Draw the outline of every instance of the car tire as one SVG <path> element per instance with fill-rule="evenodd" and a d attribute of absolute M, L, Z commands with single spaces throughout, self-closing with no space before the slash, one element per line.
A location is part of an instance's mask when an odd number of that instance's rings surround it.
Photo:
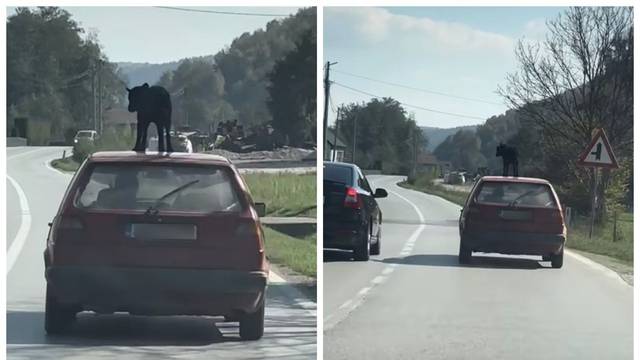
<path fill-rule="evenodd" d="M 63 305 L 58 302 L 49 285 L 47 283 L 45 306 L 45 331 L 50 335 L 63 333 L 69 330 L 76 317 L 76 313 L 72 307 Z"/>
<path fill-rule="evenodd" d="M 378 227 L 378 232 L 376 238 L 376 243 L 371 245 L 370 252 L 371 255 L 379 255 L 381 251 L 381 234 L 382 230 L 381 227 Z"/>
<path fill-rule="evenodd" d="M 460 240 L 459 252 L 459 256 L 458 260 L 460 264 L 469 264 L 471 261 L 472 254 L 472 250 L 465 246 L 463 242 L 461 241 Z"/>
<path fill-rule="evenodd" d="M 551 260 L 551 264 L 552 268 L 562 268 L 563 264 L 563 255 L 564 249 L 562 249 L 559 254 L 553 254 L 550 256 Z"/>
<path fill-rule="evenodd" d="M 239 333 L 242 340 L 259 340 L 263 336 L 264 332 L 265 301 L 263 300 L 257 310 L 253 313 L 245 314 L 240 318 L 239 325 Z"/>
<path fill-rule="evenodd" d="M 368 261 L 371 249 L 371 236 L 370 227 L 371 226 L 367 225 L 363 234 L 360 242 L 353 251 L 353 256 L 356 261 Z"/>

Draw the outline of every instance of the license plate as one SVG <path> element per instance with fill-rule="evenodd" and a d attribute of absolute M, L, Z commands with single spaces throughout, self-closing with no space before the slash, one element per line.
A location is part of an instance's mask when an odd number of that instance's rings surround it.
<path fill-rule="evenodd" d="M 160 224 L 138 223 L 132 223 L 127 226 L 125 233 L 126 237 L 134 239 L 149 240 L 197 240 L 197 226 L 192 224 Z"/>
<path fill-rule="evenodd" d="M 531 220 L 532 216 L 531 211 L 513 210 L 499 210 L 499 217 L 505 220 L 513 220 L 522 221 Z"/>

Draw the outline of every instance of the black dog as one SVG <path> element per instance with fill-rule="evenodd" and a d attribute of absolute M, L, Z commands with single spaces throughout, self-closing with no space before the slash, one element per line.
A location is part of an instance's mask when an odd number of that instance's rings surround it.
<path fill-rule="evenodd" d="M 503 176 L 508 176 L 508 171 L 510 166 L 512 166 L 514 175 L 516 177 L 518 177 L 518 153 L 515 147 L 508 146 L 500 142 L 496 149 L 496 157 L 502 157 L 503 161 Z"/>
<path fill-rule="evenodd" d="M 147 131 L 150 123 L 155 123 L 157 128 L 158 138 L 158 151 L 165 152 L 165 137 L 167 142 L 166 151 L 173 152 L 170 137 L 172 107 L 169 93 L 163 87 L 157 86 L 149 86 L 146 82 L 142 86 L 138 86 L 131 89 L 127 88 L 129 101 L 128 112 L 137 112 L 137 126 L 136 143 L 133 150 L 144 152 L 147 146 Z"/>

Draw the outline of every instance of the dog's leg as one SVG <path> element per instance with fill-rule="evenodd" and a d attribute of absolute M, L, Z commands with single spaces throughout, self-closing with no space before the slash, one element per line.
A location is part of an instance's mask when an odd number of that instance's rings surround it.
<path fill-rule="evenodd" d="M 147 138 L 148 128 L 150 124 L 149 121 L 144 120 L 143 128 L 141 140 L 141 151 L 146 151 L 147 145 Z"/>
<path fill-rule="evenodd" d="M 508 167 L 508 162 L 503 156 L 503 176 L 508 176 L 508 171 L 509 165 Z"/>
<path fill-rule="evenodd" d="M 513 163 L 514 171 L 514 176 L 516 177 L 520 176 L 518 174 L 518 161 L 516 158 Z"/>
<path fill-rule="evenodd" d="M 161 152 L 165 152 L 165 144 L 164 131 L 164 127 L 159 123 L 161 122 L 155 122 L 156 125 L 158 137 L 158 151 Z"/>
<path fill-rule="evenodd" d="M 140 148 L 141 144 L 142 128 L 142 120 L 139 118 L 138 117 L 136 132 L 136 141 L 133 151 L 144 151 L 144 147 L 143 149 Z"/>
<path fill-rule="evenodd" d="M 167 109 L 167 112 L 165 113 L 166 117 L 166 121 L 164 123 L 164 127 L 166 135 L 167 149 L 168 152 L 173 152 L 173 148 L 172 147 L 170 134 L 171 124 L 171 109 Z"/>

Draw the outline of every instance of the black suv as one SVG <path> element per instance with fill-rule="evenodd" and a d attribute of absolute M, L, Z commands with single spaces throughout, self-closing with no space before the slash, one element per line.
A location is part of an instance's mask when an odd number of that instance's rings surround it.
<path fill-rule="evenodd" d="M 323 196 L 324 230 L 324 248 L 333 248 L 353 251 L 355 260 L 362 261 L 367 261 L 370 255 L 379 255 L 381 246 L 381 230 L 382 214 L 375 199 L 388 196 L 386 190 L 380 188 L 373 191 L 359 167 L 353 164 L 334 162 L 324 162 L 323 170 L 324 184 Z"/>

